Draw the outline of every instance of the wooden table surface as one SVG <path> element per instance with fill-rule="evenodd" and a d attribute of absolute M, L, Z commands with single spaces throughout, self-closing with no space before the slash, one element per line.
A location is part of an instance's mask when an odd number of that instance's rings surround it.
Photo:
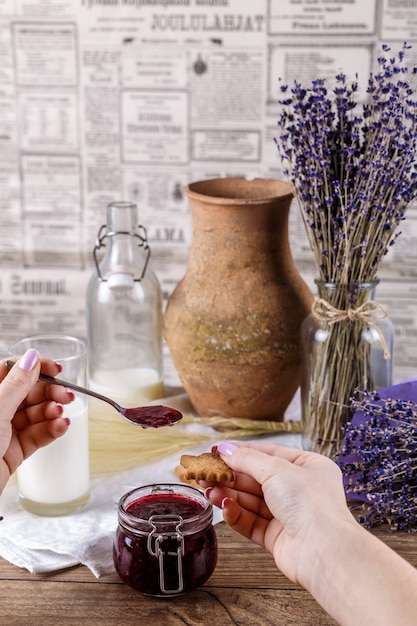
<path fill-rule="evenodd" d="M 193 626 L 197 625 L 224 626 L 232 625 L 247 626 L 261 625 L 326 626 L 335 624 L 306 591 L 291 582 L 277 570 L 271 556 L 248 540 L 241 537 L 222 523 L 216 526 L 219 546 L 219 556 L 216 570 L 204 586 L 186 595 L 167 599 L 147 597 L 132 590 L 120 580 L 116 574 L 98 579 L 83 565 L 50 574 L 31 574 L 0 559 L 0 624 L 7 626 L 78 626 L 86 624 L 90 626 L 139 626 Z M 397 533 L 390 534 L 384 529 L 375 529 L 374 533 L 417 567 L 417 534 Z"/>

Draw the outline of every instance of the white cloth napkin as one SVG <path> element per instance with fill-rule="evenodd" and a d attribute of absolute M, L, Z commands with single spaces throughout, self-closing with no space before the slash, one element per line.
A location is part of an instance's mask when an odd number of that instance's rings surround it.
<path fill-rule="evenodd" d="M 73 515 L 57 517 L 40 517 L 23 510 L 18 501 L 17 486 L 8 486 L 0 497 L 0 556 L 17 566 L 24 568 L 33 573 L 38 573 L 59 570 L 81 563 L 87 566 L 97 578 L 114 572 L 112 553 L 113 540 L 117 524 L 117 504 L 120 497 L 131 489 L 149 484 L 160 483 L 179 483 L 174 469 L 178 462 L 178 455 L 110 477 L 92 480 L 90 501 L 84 510 Z M 300 435 L 294 434 L 283 434 L 270 437 L 263 437 L 262 441 L 274 441 L 284 445 L 301 448 Z M 199 454 L 211 448 L 206 443 L 183 452 L 191 454 Z M 222 521 L 222 512 L 215 507 L 214 516 L 214 524 Z"/>

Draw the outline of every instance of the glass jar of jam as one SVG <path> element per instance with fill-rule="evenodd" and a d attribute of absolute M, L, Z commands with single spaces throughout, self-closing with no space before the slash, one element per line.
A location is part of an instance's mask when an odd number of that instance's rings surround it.
<path fill-rule="evenodd" d="M 171 484 L 158 484 L 137 488 L 122 496 L 118 505 L 118 526 L 115 537 L 113 554 L 115 567 L 121 579 L 131 587 L 145 594 L 155 596 L 172 596 L 188 592 L 202 585 L 213 574 L 217 561 L 217 538 L 212 522 L 213 514 L 211 502 L 199 490 L 185 485 Z"/>

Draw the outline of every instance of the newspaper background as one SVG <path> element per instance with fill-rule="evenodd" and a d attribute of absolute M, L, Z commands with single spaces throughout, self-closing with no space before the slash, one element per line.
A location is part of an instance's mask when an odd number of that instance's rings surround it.
<path fill-rule="evenodd" d="M 56 332 L 85 336 L 85 289 L 93 269 L 92 251 L 98 229 L 104 221 L 108 201 L 131 200 L 139 205 L 141 223 L 147 228 L 153 264 L 167 298 L 185 271 L 191 235 L 191 218 L 187 200 L 182 196 L 181 187 L 191 181 L 220 176 L 283 177 L 274 142 L 277 117 L 278 78 L 289 84 L 296 78 L 306 83 L 317 77 L 332 77 L 342 69 L 352 80 L 357 72 L 363 88 L 384 42 L 397 51 L 405 40 L 414 46 L 408 58 L 417 65 L 417 0 L 171 0 L 0 0 L 0 353 L 4 353 L 9 343 L 31 333 Z M 394 381 L 415 375 L 417 360 L 417 206 L 410 208 L 400 238 L 382 264 L 377 299 L 387 308 L 395 327 Z M 302 275 L 314 290 L 315 267 L 296 205 L 292 203 L 290 237 L 293 256 Z M 165 384 L 174 386 L 180 384 L 165 346 Z"/>

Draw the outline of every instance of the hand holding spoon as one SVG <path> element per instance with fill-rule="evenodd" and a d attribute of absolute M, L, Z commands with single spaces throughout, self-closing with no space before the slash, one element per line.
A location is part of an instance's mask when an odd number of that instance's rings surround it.
<path fill-rule="evenodd" d="M 101 394 L 67 381 L 46 375 L 41 372 L 38 379 L 51 384 L 55 384 L 60 385 L 77 392 L 94 397 L 111 405 L 127 420 L 144 428 L 170 426 L 182 419 L 182 414 L 175 409 L 161 405 L 149 406 L 144 406 L 133 408 L 125 408 L 121 406 L 113 400 Z M 8 359 L 5 364 L 10 368 L 16 363 Z"/>

